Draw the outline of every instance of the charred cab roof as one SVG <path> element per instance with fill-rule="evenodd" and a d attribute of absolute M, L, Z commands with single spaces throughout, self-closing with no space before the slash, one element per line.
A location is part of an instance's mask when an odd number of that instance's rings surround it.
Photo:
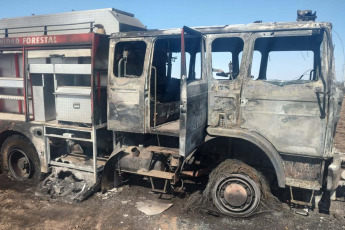
<path fill-rule="evenodd" d="M 332 28 L 332 24 L 328 22 L 301 21 L 300 21 L 296 22 L 272 23 L 254 23 L 246 24 L 230 25 L 216 26 L 212 26 L 190 27 L 193 29 L 203 34 L 211 34 L 230 33 L 253 32 L 278 31 L 301 30 L 316 30 L 325 29 L 329 30 Z M 118 38 L 133 37 L 153 37 L 160 36 L 179 35 L 181 32 L 181 28 L 175 28 L 173 29 L 164 29 L 160 30 L 156 29 L 151 30 L 139 31 L 124 32 L 114 33 L 111 36 L 112 39 Z"/>

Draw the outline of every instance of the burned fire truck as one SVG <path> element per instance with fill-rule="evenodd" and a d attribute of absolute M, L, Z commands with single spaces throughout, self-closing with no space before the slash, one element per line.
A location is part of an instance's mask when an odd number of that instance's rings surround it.
<path fill-rule="evenodd" d="M 333 48 L 331 34 L 331 24 L 316 22 L 311 18 L 302 18 L 299 22 L 281 23 L 254 23 L 246 25 L 236 25 L 159 30 L 147 30 L 128 13 L 110 10 L 112 16 L 125 17 L 124 24 L 135 20 L 129 25 L 118 26 L 120 32 L 113 33 L 110 37 L 91 32 L 81 34 L 53 35 L 57 31 L 69 31 L 53 29 L 51 33 L 46 25 L 40 36 L 13 36 L 7 28 L 1 41 L 0 76 L 1 98 L 0 140 L 2 159 L 2 170 L 13 178 L 19 180 L 39 177 L 41 173 L 51 173 L 61 178 L 61 172 L 69 172 L 87 183 L 86 189 L 91 190 L 101 184 L 103 191 L 120 186 L 129 175 L 138 175 L 147 179 L 155 192 L 166 193 L 183 188 L 183 181 L 207 175 L 208 180 L 203 196 L 212 201 L 217 210 L 231 216 L 249 216 L 257 210 L 264 195 L 267 183 L 282 188 L 289 187 L 291 192 L 291 202 L 310 206 L 310 202 L 294 199 L 294 190 L 302 189 L 309 191 L 311 201 L 315 191 L 333 191 L 337 188 L 341 169 L 341 160 L 333 145 L 333 140 L 342 102 L 342 92 L 335 87 Z M 107 31 L 109 27 L 97 25 Z M 84 185 L 79 191 L 86 190 Z"/>

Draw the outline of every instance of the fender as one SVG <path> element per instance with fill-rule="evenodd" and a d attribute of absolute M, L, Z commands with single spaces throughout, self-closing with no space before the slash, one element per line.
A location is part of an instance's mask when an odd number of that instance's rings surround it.
<path fill-rule="evenodd" d="M 120 160 L 126 154 L 123 150 L 125 149 L 117 149 L 117 152 L 116 150 L 111 154 L 104 167 L 101 179 L 101 189 L 102 193 L 106 192 L 106 191 L 118 186 L 121 182 L 122 180 L 115 172 L 115 168 L 117 164 Z"/>
<path fill-rule="evenodd" d="M 248 141 L 254 144 L 260 148 L 267 156 L 270 160 L 275 170 L 278 182 L 279 187 L 285 188 L 286 180 L 283 161 L 281 157 L 275 148 L 267 139 L 260 135 L 254 132 L 249 131 L 244 129 L 237 128 L 231 129 L 208 127 L 206 132 L 211 136 L 216 136 L 231 137 L 243 139 Z"/>

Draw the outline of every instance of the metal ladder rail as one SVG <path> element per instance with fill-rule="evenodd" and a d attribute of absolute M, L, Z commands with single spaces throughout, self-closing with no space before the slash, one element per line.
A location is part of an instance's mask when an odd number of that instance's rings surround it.
<path fill-rule="evenodd" d="M 0 77 L 0 88 L 15 89 L 17 89 L 17 94 L 0 94 L 0 99 L 7 100 L 17 100 L 18 102 L 18 112 L 19 114 L 16 113 L 2 112 L 2 117 L 6 118 L 11 118 L 11 115 L 12 116 L 14 120 L 21 120 L 26 121 L 26 115 L 29 111 L 23 110 L 23 106 L 22 102 L 26 103 L 26 100 L 32 100 L 32 97 L 26 95 L 27 90 L 26 89 L 25 73 L 24 71 L 22 79 L 20 76 L 19 63 L 19 58 L 18 53 L 15 53 L 14 57 L 16 77 Z M 23 60 L 24 58 L 25 55 L 23 55 Z M 24 104 L 24 109 L 25 109 L 25 105 Z M 0 110 L 1 112 L 1 108 L 0 106 Z"/>
<path fill-rule="evenodd" d="M 30 26 L 22 27 L 2 28 L 0 28 L 0 31 L 5 31 L 1 33 L 0 34 L 7 38 L 11 34 L 16 34 L 35 33 L 39 33 L 43 35 L 48 35 L 48 32 L 52 32 L 65 31 L 73 30 L 88 29 L 90 33 L 93 32 L 94 25 L 94 21 L 89 21 L 85 22 L 72 23 L 64 24 L 60 24 L 42 25 Z M 54 29 L 49 30 L 48 28 L 51 27 L 73 26 L 80 25 L 86 25 L 84 24 L 89 24 L 89 26 L 78 27 L 74 28 Z M 26 29 L 30 30 L 36 28 L 39 30 L 30 31 L 26 31 L 25 29 Z M 25 31 L 18 31 L 10 32 L 10 30 L 23 30 Z M 42 30 L 38 29 L 40 28 L 44 30 Z"/>

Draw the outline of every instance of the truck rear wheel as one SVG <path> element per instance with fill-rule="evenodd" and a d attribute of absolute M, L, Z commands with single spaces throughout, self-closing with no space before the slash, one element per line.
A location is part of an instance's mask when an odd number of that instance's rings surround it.
<path fill-rule="evenodd" d="M 41 174 L 40 171 L 40 164 L 38 156 L 36 151 L 30 140 L 23 136 L 18 135 L 14 135 L 7 138 L 4 142 L 1 149 L 1 153 L 2 167 L 3 171 L 12 179 L 19 181 L 30 179 L 39 179 Z"/>
<path fill-rule="evenodd" d="M 226 160 L 213 170 L 210 176 L 207 188 L 209 189 L 213 202 L 219 211 L 227 215 L 237 217 L 248 217 L 255 213 L 259 206 L 263 195 L 267 191 L 262 191 L 266 185 L 264 179 L 258 171 L 238 160 Z"/>

